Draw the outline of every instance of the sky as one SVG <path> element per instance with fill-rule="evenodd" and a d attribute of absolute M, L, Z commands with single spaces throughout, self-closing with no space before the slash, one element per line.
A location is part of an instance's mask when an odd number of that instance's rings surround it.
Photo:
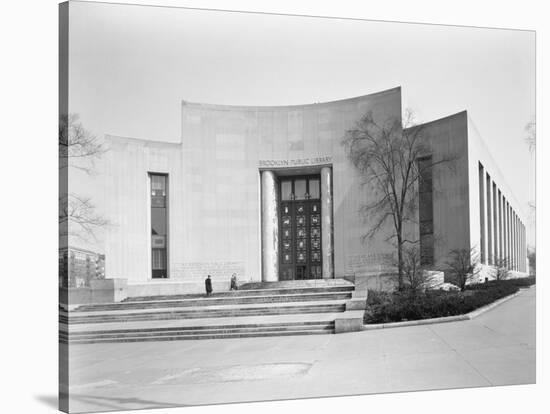
<path fill-rule="evenodd" d="M 525 31 L 353 20 L 194 10 L 175 8 L 72 2 L 70 18 L 70 111 L 79 114 L 84 126 L 98 136 L 108 134 L 156 140 L 179 142 L 181 101 L 239 105 L 292 105 L 343 99 L 401 86 L 403 107 L 413 109 L 419 122 L 431 121 L 466 109 L 527 217 L 528 243 L 534 245 L 534 214 L 529 213 L 528 202 L 535 199 L 534 158 L 524 140 L 526 124 L 535 117 L 535 33 Z"/>

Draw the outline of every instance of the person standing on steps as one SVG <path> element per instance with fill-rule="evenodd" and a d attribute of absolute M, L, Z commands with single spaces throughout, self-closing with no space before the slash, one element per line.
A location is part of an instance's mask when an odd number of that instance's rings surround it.
<path fill-rule="evenodd" d="M 236 273 L 233 273 L 230 280 L 230 290 L 238 290 L 237 279 Z"/>
<path fill-rule="evenodd" d="M 205 282 L 206 296 L 210 296 L 212 293 L 212 284 L 211 277 L 209 274 L 205 280 Z"/>

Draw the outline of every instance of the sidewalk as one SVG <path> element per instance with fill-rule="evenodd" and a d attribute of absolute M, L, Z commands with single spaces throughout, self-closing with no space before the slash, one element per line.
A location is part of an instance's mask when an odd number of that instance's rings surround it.
<path fill-rule="evenodd" d="M 131 343 L 70 346 L 71 410 L 80 411 L 151 408 L 218 403 L 373 393 L 531 383 L 535 382 L 535 286 L 473 320 L 333 335 L 163 342 Z"/>

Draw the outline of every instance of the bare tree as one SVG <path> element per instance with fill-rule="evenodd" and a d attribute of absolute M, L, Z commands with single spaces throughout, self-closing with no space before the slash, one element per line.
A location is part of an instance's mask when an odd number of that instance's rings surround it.
<path fill-rule="evenodd" d="M 496 280 L 504 280 L 508 278 L 510 274 L 510 262 L 509 258 L 505 257 L 503 258 L 497 258 L 494 260 L 495 272 L 495 276 Z"/>
<path fill-rule="evenodd" d="M 64 236 L 73 235 L 85 240 L 89 237 L 95 238 L 95 231 L 109 223 L 109 221 L 96 212 L 96 207 L 89 198 L 70 193 L 61 195 L 59 200 L 59 220 L 60 236 Z"/>
<path fill-rule="evenodd" d="M 412 294 L 417 294 L 425 291 L 427 288 L 431 287 L 434 281 L 434 277 L 421 263 L 421 257 L 420 252 L 417 246 L 412 246 L 403 248 L 403 255 L 402 264 L 404 280 L 404 283 L 407 289 L 409 289 Z"/>
<path fill-rule="evenodd" d="M 455 249 L 450 251 L 447 260 L 444 265 L 444 270 L 449 273 L 453 282 L 463 291 L 468 283 L 475 280 L 480 271 L 479 260 L 476 248 L 470 249 Z"/>
<path fill-rule="evenodd" d="M 84 128 L 77 114 L 60 115 L 59 124 L 59 157 L 61 174 L 68 174 L 68 167 L 73 167 L 81 170 L 88 174 L 92 173 L 94 165 L 93 161 L 99 158 L 105 152 L 105 148 L 94 135 Z M 96 208 L 90 198 L 73 193 L 61 192 L 59 196 L 59 237 L 74 235 L 84 239 L 95 236 L 95 230 L 108 224 L 107 220 L 97 213 Z M 82 160 L 75 163 L 76 159 Z"/>
<path fill-rule="evenodd" d="M 93 161 L 98 158 L 105 152 L 105 148 L 99 141 L 96 136 L 83 127 L 78 114 L 71 114 L 67 115 L 61 115 L 59 121 L 59 148 L 60 168 L 65 168 L 69 165 L 84 171 L 89 174 L 93 169 Z M 90 166 L 85 163 L 71 163 L 70 160 L 75 160 L 80 159 L 89 161 Z"/>
<path fill-rule="evenodd" d="M 361 213 L 370 219 L 374 219 L 373 224 L 364 236 L 363 240 L 374 237 L 387 221 L 391 223 L 392 233 L 388 240 L 392 240 L 396 247 L 397 255 L 398 288 L 403 290 L 404 262 L 403 250 L 406 243 L 414 244 L 419 241 L 406 239 L 405 228 L 407 222 L 416 222 L 418 192 L 416 188 L 425 171 L 438 164 L 451 160 L 446 158 L 430 158 L 430 162 L 423 162 L 420 169 L 418 160 L 431 155 L 431 151 L 424 138 L 423 127 L 414 125 L 414 115 L 408 110 L 403 124 L 401 119 L 392 119 L 382 125 L 376 122 L 370 112 L 363 116 L 352 129 L 347 131 L 342 143 L 346 148 L 348 158 L 358 170 L 374 195 L 374 201 L 362 206 Z"/>
<path fill-rule="evenodd" d="M 528 252 L 528 258 L 529 262 L 530 274 L 532 276 L 536 276 L 536 248 L 534 247 L 529 247 Z"/>

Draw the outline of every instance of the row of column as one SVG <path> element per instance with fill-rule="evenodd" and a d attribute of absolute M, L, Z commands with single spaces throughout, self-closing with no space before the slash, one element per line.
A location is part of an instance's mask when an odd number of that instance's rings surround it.
<path fill-rule="evenodd" d="M 265 170 L 261 172 L 261 222 L 262 254 L 262 281 L 279 281 L 279 190 L 276 176 L 273 171 Z M 321 178 L 321 231 L 322 275 L 324 279 L 334 278 L 333 265 L 333 218 L 332 171 L 330 167 L 322 167 L 320 174 Z"/>
<path fill-rule="evenodd" d="M 483 264 L 506 267 L 511 270 L 527 272 L 527 252 L 525 226 L 517 214 L 503 195 L 480 162 L 479 167 L 480 228 L 480 260 Z"/>

